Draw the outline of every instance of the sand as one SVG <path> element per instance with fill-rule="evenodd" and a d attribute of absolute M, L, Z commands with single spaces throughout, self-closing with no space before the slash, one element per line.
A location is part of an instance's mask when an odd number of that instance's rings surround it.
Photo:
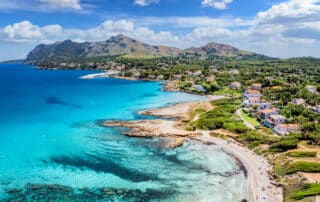
<path fill-rule="evenodd" d="M 121 121 L 107 121 L 103 123 L 102 124 L 102 125 L 110 127 L 126 127 L 130 129 L 122 134 L 133 137 L 186 137 L 197 136 L 201 134 L 198 132 L 190 132 L 178 127 L 179 122 L 175 121 L 167 120 L 155 119 L 153 120 L 130 121 L 123 122 Z"/>
<path fill-rule="evenodd" d="M 144 115 L 151 116 L 155 116 L 163 118 L 182 119 L 187 119 L 191 118 L 190 115 L 191 112 L 197 109 L 203 109 L 208 110 L 213 108 L 213 107 L 208 101 L 205 101 L 201 102 L 192 102 L 180 103 L 176 104 L 166 107 L 156 108 L 156 109 L 140 111 L 139 114 Z"/>
<path fill-rule="evenodd" d="M 105 72 L 106 73 L 102 73 L 90 74 L 79 77 L 82 79 L 90 79 L 101 78 L 105 78 L 109 77 L 109 74 Z"/>
<path fill-rule="evenodd" d="M 209 131 L 203 131 L 201 137 L 199 137 L 199 140 L 213 143 L 219 146 L 227 153 L 235 157 L 242 163 L 246 170 L 247 174 L 247 178 L 248 188 L 247 187 L 248 195 L 248 201 L 253 201 L 278 202 L 283 201 L 283 192 L 281 187 L 274 181 L 270 179 L 269 175 L 272 171 L 272 166 L 268 163 L 266 159 L 256 154 L 252 151 L 241 145 L 231 140 L 225 140 L 218 138 L 212 137 L 209 135 Z"/>
<path fill-rule="evenodd" d="M 103 123 L 104 126 L 113 127 L 129 127 L 128 131 L 124 132 L 125 135 L 137 137 L 146 137 L 150 138 L 159 137 L 169 137 L 174 139 L 170 147 L 181 146 L 187 138 L 195 139 L 199 141 L 210 142 L 220 146 L 225 152 L 235 157 L 243 166 L 247 176 L 248 192 L 248 201 L 252 202 L 276 202 L 283 201 L 283 188 L 271 179 L 272 167 L 263 157 L 256 154 L 252 151 L 236 142 L 233 140 L 225 140 L 218 138 L 214 138 L 209 135 L 210 131 L 186 131 L 181 124 L 181 120 L 190 120 L 192 111 L 199 108 L 209 110 L 213 108 L 208 100 L 204 102 L 192 102 L 175 104 L 171 106 L 142 111 L 139 113 L 145 115 L 157 116 L 163 118 L 170 118 L 170 120 L 157 119 L 151 120 L 129 121 L 107 121 Z M 214 97 L 211 99 L 222 99 L 219 97 Z"/>

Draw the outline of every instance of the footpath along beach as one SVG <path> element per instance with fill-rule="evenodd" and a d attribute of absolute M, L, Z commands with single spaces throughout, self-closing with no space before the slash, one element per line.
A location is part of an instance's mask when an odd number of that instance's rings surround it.
<path fill-rule="evenodd" d="M 157 117 L 160 117 L 156 119 L 135 121 L 105 121 L 102 125 L 109 127 L 126 127 L 130 130 L 124 132 L 124 135 L 138 137 L 146 137 L 150 138 L 155 137 L 166 137 L 172 139 L 172 143 L 168 147 L 172 148 L 183 145 L 184 141 L 190 139 L 204 142 L 214 144 L 221 147 L 222 150 L 235 158 L 242 166 L 247 179 L 247 201 L 266 202 L 276 202 L 283 201 L 282 187 L 279 187 L 270 177 L 273 168 L 263 157 L 258 155 L 244 146 L 241 145 L 233 140 L 226 140 L 210 136 L 210 131 L 187 131 L 182 123 L 185 120 L 190 120 L 190 115 L 194 110 L 199 108 L 209 110 L 213 108 L 209 101 L 203 101 L 201 102 L 192 102 L 180 103 L 165 107 L 142 111 L 138 114 Z M 208 99 L 212 100 L 223 99 L 223 96 L 213 96 Z"/>

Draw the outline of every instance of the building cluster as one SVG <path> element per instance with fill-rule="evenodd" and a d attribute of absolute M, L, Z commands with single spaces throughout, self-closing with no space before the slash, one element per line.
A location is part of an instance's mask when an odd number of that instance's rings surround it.
<path fill-rule="evenodd" d="M 262 84 L 258 83 L 256 83 L 244 91 L 244 105 L 247 107 L 253 106 L 257 106 L 257 118 L 261 121 L 263 122 L 264 126 L 270 128 L 276 133 L 280 135 L 284 135 L 299 131 L 299 125 L 297 124 L 288 124 L 288 122 L 287 118 L 279 114 L 280 110 L 280 109 L 274 107 L 271 103 L 262 101 L 262 94 L 261 92 L 262 88 Z"/>

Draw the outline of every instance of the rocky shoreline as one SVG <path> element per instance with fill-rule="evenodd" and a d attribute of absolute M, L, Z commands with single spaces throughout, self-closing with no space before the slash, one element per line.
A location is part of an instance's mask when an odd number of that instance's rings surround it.
<path fill-rule="evenodd" d="M 152 120 L 130 121 L 126 122 L 118 121 L 107 121 L 101 124 L 104 126 L 111 127 L 125 127 L 130 129 L 122 134 L 132 137 L 187 137 L 196 136 L 200 135 L 200 133 L 194 132 L 189 132 L 182 129 L 177 128 L 177 125 L 176 127 L 177 122 L 168 120 L 154 119 L 156 120 Z"/>
<path fill-rule="evenodd" d="M 122 133 L 127 136 L 134 137 L 154 138 L 165 137 L 170 139 L 170 143 L 165 146 L 167 148 L 173 148 L 184 145 L 183 144 L 187 139 L 187 138 L 199 136 L 202 134 L 198 131 L 187 131 L 183 121 L 191 120 L 192 118 L 191 113 L 195 110 L 200 108 L 204 110 L 210 110 L 212 106 L 209 101 L 204 101 L 200 102 L 191 102 L 179 103 L 166 107 L 162 107 L 154 109 L 149 110 L 145 110 L 138 112 L 138 114 L 148 116 L 159 117 L 156 119 L 145 120 L 129 121 L 115 121 L 111 120 L 105 121 L 101 123 L 102 126 L 111 127 L 124 127 L 129 129 Z M 222 97 L 218 96 L 216 97 L 211 97 L 211 99 L 221 99 Z"/>
<path fill-rule="evenodd" d="M 207 144 L 214 144 L 220 146 L 223 151 L 234 157 L 247 179 L 248 186 L 247 187 L 247 201 L 263 201 L 274 202 L 283 201 L 283 189 L 272 178 L 270 174 L 274 168 L 263 158 L 239 143 L 212 137 L 208 135 L 210 131 L 187 131 L 183 122 L 193 120 L 197 117 L 192 117 L 191 113 L 197 109 L 209 110 L 213 108 L 209 101 L 226 98 L 223 96 L 208 96 L 208 101 L 196 102 L 178 103 L 167 107 L 163 107 L 149 110 L 145 110 L 138 112 L 141 115 L 158 117 L 159 118 L 148 120 L 126 121 L 105 121 L 100 124 L 106 127 L 124 127 L 129 129 L 122 134 L 132 137 L 151 138 L 165 138 L 169 142 L 162 147 L 167 148 L 173 148 L 181 146 L 189 139 L 192 139 L 202 141 Z M 176 92 L 179 91 L 174 83 L 175 82 L 167 82 L 163 84 L 163 90 Z M 123 80 L 128 78 L 119 78 Z M 114 79 L 118 77 L 110 77 Z M 130 78 L 130 80 L 136 80 L 131 78 Z"/>
<path fill-rule="evenodd" d="M 196 118 L 191 115 L 194 110 L 198 109 L 211 110 L 213 107 L 209 101 L 204 101 L 202 102 L 196 102 L 178 103 L 167 107 L 163 107 L 149 110 L 144 110 L 139 112 L 140 115 L 159 117 L 158 119 L 131 121 L 106 121 L 101 124 L 107 127 L 125 127 L 129 129 L 122 134 L 132 137 L 157 138 L 162 137 L 168 138 L 172 141 L 164 147 L 167 148 L 175 148 L 183 145 L 186 140 L 191 139 L 201 141 L 207 144 L 214 144 L 221 147 L 222 150 L 228 154 L 234 157 L 247 179 L 248 186 L 247 189 L 248 201 L 260 201 L 277 202 L 283 200 L 283 192 L 282 187 L 277 184 L 271 177 L 272 167 L 264 158 L 256 154 L 244 146 L 236 142 L 212 137 L 209 135 L 210 131 L 186 131 L 186 125 L 182 125 L 184 121 L 192 120 Z M 218 97 L 212 97 L 208 100 L 215 100 L 225 98 L 217 96 Z"/>

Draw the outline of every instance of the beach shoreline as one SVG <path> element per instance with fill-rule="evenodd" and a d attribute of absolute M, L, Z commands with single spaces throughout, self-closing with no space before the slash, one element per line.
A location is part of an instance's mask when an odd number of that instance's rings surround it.
<path fill-rule="evenodd" d="M 192 119 L 194 117 L 190 117 L 190 112 L 198 108 L 203 108 L 209 111 L 212 107 L 209 101 L 225 98 L 220 96 L 217 97 L 211 97 L 208 101 L 194 102 L 187 102 L 177 103 L 169 106 L 146 110 L 138 112 L 141 115 L 159 117 L 158 119 L 131 121 L 106 121 L 101 125 L 108 127 L 125 127 L 130 129 L 123 134 L 128 136 L 150 138 L 167 137 L 172 138 L 171 148 L 182 146 L 184 142 L 188 139 L 200 141 L 217 145 L 227 154 L 235 158 L 235 160 L 240 162 L 240 166 L 246 176 L 247 182 L 247 201 L 263 201 L 274 202 L 283 201 L 283 192 L 282 187 L 277 184 L 271 177 L 273 167 L 268 163 L 266 159 L 250 150 L 248 148 L 233 140 L 226 140 L 211 136 L 209 131 L 188 131 L 179 124 L 183 121 Z M 177 145 L 173 143 L 177 141 Z"/>
<path fill-rule="evenodd" d="M 238 162 L 246 177 L 247 181 L 247 200 L 250 201 L 258 202 L 262 201 L 275 202 L 283 201 L 283 188 L 276 182 L 272 179 L 271 175 L 273 171 L 273 167 L 268 162 L 265 158 L 255 153 L 251 150 L 232 139 L 232 141 L 210 136 L 210 131 L 187 131 L 185 125 L 181 125 L 182 122 L 190 120 L 195 120 L 199 115 L 192 117 L 189 114 L 197 109 L 204 109 L 207 111 L 213 108 L 210 101 L 228 98 L 224 96 L 207 95 L 208 101 L 188 102 L 182 102 L 163 107 L 144 110 L 138 112 L 139 115 L 156 117 L 154 119 L 146 120 L 124 121 L 110 120 L 102 123 L 103 126 L 108 127 L 124 127 L 130 129 L 122 134 L 130 137 L 153 138 L 160 138 L 165 137 L 171 139 L 171 143 L 165 147 L 168 148 L 173 148 L 182 146 L 187 139 L 191 139 L 207 143 L 214 144 L 219 147 L 226 153 L 234 158 Z M 177 90 L 173 86 L 172 88 L 164 82 L 163 86 L 163 90 L 176 92 Z M 98 78 L 101 76 L 99 75 L 94 75 L 89 79 Z M 111 78 L 127 79 L 111 76 L 107 76 Z M 137 80 L 132 78 L 129 80 Z"/>
<path fill-rule="evenodd" d="M 209 131 L 202 131 L 202 136 L 194 138 L 207 143 L 212 143 L 218 146 L 226 153 L 232 156 L 241 163 L 242 169 L 245 173 L 247 181 L 247 189 L 248 201 L 263 201 L 274 202 L 283 201 L 283 192 L 282 187 L 277 184 L 270 176 L 272 172 L 272 167 L 265 158 L 263 158 L 239 143 L 233 140 L 225 140 L 221 138 L 211 136 Z"/>

